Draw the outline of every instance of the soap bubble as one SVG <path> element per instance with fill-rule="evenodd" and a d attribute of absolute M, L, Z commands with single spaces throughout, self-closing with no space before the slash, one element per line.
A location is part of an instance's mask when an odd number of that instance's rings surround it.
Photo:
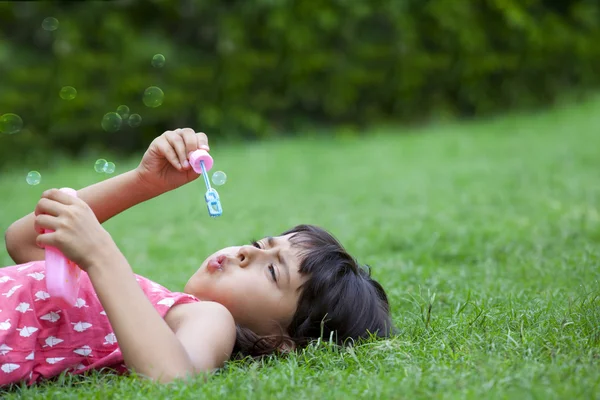
<path fill-rule="evenodd" d="M 130 110 L 128 106 L 124 105 L 120 105 L 117 109 L 117 113 L 123 118 L 121 119 L 127 119 L 129 116 Z"/>
<path fill-rule="evenodd" d="M 151 86 L 146 89 L 143 96 L 143 103 L 148 107 L 154 108 L 159 107 L 163 103 L 164 97 L 164 92 L 159 88 L 155 86 Z"/>
<path fill-rule="evenodd" d="M 121 126 L 122 122 L 122 117 L 118 113 L 114 112 L 110 112 L 105 114 L 102 120 L 101 125 L 104 130 L 108 132 L 115 132 L 119 130 Z"/>
<path fill-rule="evenodd" d="M 73 47 L 69 41 L 62 39 L 58 39 L 53 42 L 52 47 L 55 54 L 59 56 L 65 56 L 71 53 L 73 49 Z"/>
<path fill-rule="evenodd" d="M 165 57 L 161 54 L 157 54 L 153 56 L 151 64 L 156 68 L 161 68 L 164 66 L 165 62 Z"/>
<path fill-rule="evenodd" d="M 37 171 L 31 171 L 27 174 L 26 178 L 26 182 L 30 185 L 35 186 L 33 185 L 38 185 L 41 181 L 41 174 Z"/>
<path fill-rule="evenodd" d="M 8 113 L 0 116 L 0 132 L 7 134 L 14 134 L 18 132 L 22 129 L 23 125 L 22 119 L 17 114 Z"/>
<path fill-rule="evenodd" d="M 94 166 L 94 170 L 99 173 L 104 172 L 105 169 L 107 164 L 108 164 L 106 160 L 104 159 L 99 159 L 95 162 Z"/>
<path fill-rule="evenodd" d="M 55 18 L 51 17 L 48 17 L 43 20 L 42 24 L 42 28 L 47 31 L 53 31 L 57 29 L 59 25 L 59 21 Z"/>
<path fill-rule="evenodd" d="M 219 186 L 225 184 L 227 178 L 226 174 L 222 171 L 216 171 L 212 176 L 212 180 L 213 184 Z"/>
<path fill-rule="evenodd" d="M 104 166 L 103 171 L 104 172 L 108 174 L 112 174 L 115 170 L 115 164 L 111 162 L 107 162 Z"/>
<path fill-rule="evenodd" d="M 138 114 L 132 114 L 129 118 L 128 122 L 131 127 L 136 127 L 140 125 L 142 120 L 142 117 Z"/>
<path fill-rule="evenodd" d="M 61 89 L 59 94 L 62 99 L 67 100 L 72 100 L 76 97 L 77 93 L 76 89 L 70 86 L 66 86 L 62 88 Z"/>

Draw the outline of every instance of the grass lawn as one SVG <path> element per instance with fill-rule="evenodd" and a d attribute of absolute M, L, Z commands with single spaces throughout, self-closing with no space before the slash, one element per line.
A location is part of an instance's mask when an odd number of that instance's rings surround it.
<path fill-rule="evenodd" d="M 67 377 L 53 384 L 3 393 L 8 398 L 214 398 L 303 399 L 394 398 L 554 399 L 600 398 L 600 101 L 590 101 L 582 105 L 528 116 L 515 115 L 490 121 L 443 125 L 406 131 L 402 129 L 377 129 L 364 138 L 318 139 L 310 138 L 214 148 L 215 168 L 225 170 L 229 180 L 220 190 L 225 216 L 210 220 L 203 199 L 203 183 L 199 181 L 140 205 L 105 224 L 136 271 L 174 290 L 181 290 L 188 277 L 207 256 L 219 248 L 282 231 L 298 223 L 315 223 L 332 231 L 362 263 L 367 263 L 388 291 L 400 335 L 390 340 L 365 343 L 343 351 L 323 342 L 286 359 L 249 363 L 231 363 L 207 383 L 158 386 L 129 377 L 94 374 L 84 379 Z M 93 170 L 94 159 L 59 163 L 49 171 L 40 166 L 20 165 L 0 177 L 0 228 L 5 229 L 13 220 L 32 210 L 42 190 L 52 187 L 81 187 L 105 178 Z M 44 178 L 39 186 L 28 186 L 24 180 L 27 170 L 37 168 Z M 116 161 L 118 173 L 137 164 L 137 160 Z M 12 264 L 4 248 L 0 252 L 0 265 Z"/>

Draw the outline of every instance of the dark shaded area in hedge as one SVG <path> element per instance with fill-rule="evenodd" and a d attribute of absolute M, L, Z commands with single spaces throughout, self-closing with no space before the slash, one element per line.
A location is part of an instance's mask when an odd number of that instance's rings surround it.
<path fill-rule="evenodd" d="M 169 128 L 188 126 L 210 132 L 211 140 L 268 137 L 286 132 L 299 132 L 312 126 L 351 126 L 359 129 L 371 124 L 472 116 L 547 105 L 563 92 L 598 87 L 600 55 L 600 3 L 596 1 L 520 0 L 242 0 L 122 1 L 104 2 L 0 2 L 0 113 L 18 113 L 26 123 L 20 134 L 0 136 L 0 166 L 23 156 L 41 158 L 52 148 L 74 153 L 90 147 L 108 147 L 126 152 L 145 148 L 154 136 Z M 124 124 L 118 132 L 105 133 L 99 124 L 104 114 L 123 104 L 144 118 L 141 127 L 132 128 Z M 165 102 L 158 108 L 146 108 L 141 99 L 145 88 L 155 85 L 165 90 Z M 62 100 L 58 95 L 62 86 L 74 86 L 79 93 L 73 101 Z M 41 29 L 45 17 L 55 17 L 61 23 L 55 32 Z M 149 61 L 157 52 L 167 57 L 164 68 L 154 68 Z"/>

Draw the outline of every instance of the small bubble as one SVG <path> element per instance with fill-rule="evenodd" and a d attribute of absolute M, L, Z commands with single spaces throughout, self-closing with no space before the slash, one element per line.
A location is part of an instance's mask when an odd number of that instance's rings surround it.
<path fill-rule="evenodd" d="M 110 112 L 105 114 L 102 120 L 101 125 L 104 130 L 108 132 L 115 132 L 119 130 L 121 126 L 122 122 L 122 117 L 115 112 Z"/>
<path fill-rule="evenodd" d="M 128 122 L 131 127 L 137 127 L 141 124 L 142 120 L 142 117 L 138 114 L 132 114 L 129 118 Z"/>
<path fill-rule="evenodd" d="M 41 181 L 41 174 L 37 171 L 31 171 L 27 174 L 26 178 L 26 182 L 30 185 L 35 186 L 33 185 L 38 185 Z"/>
<path fill-rule="evenodd" d="M 164 97 L 164 92 L 159 88 L 155 86 L 151 86 L 146 89 L 143 96 L 143 103 L 148 107 L 154 108 L 159 107 L 163 103 Z"/>
<path fill-rule="evenodd" d="M 62 99 L 67 100 L 72 100 L 76 97 L 77 93 L 76 89 L 70 86 L 66 86 L 62 88 L 61 89 L 59 94 Z"/>
<path fill-rule="evenodd" d="M 103 170 L 104 173 L 110 174 L 114 173 L 116 167 L 114 163 L 112 162 L 107 162 L 104 167 Z"/>
<path fill-rule="evenodd" d="M 100 173 L 104 172 L 105 169 L 107 164 L 108 164 L 106 160 L 104 159 L 99 159 L 95 162 L 94 166 L 94 170 L 99 173 Z"/>
<path fill-rule="evenodd" d="M 48 17 L 43 20 L 42 24 L 42 28 L 47 31 L 53 31 L 57 29 L 59 25 L 59 21 L 55 18 L 51 17 Z"/>
<path fill-rule="evenodd" d="M 117 113 L 123 118 L 121 119 L 127 119 L 129 116 L 130 110 L 128 106 L 124 105 L 120 105 L 117 109 Z"/>
<path fill-rule="evenodd" d="M 161 54 L 157 54 L 153 56 L 151 64 L 156 68 L 161 68 L 164 66 L 165 62 L 165 57 Z"/>
<path fill-rule="evenodd" d="M 213 184 L 218 186 L 222 185 L 226 183 L 227 178 L 226 174 L 222 171 L 216 171 L 212 176 L 212 180 Z"/>
<path fill-rule="evenodd" d="M 23 126 L 23 122 L 20 116 L 10 113 L 0 116 L 0 132 L 7 134 L 14 134 L 20 131 Z"/>
<path fill-rule="evenodd" d="M 66 56 L 72 52 L 73 48 L 71 44 L 67 41 L 62 39 L 56 39 L 52 45 L 53 50 L 56 55 L 61 56 Z"/>

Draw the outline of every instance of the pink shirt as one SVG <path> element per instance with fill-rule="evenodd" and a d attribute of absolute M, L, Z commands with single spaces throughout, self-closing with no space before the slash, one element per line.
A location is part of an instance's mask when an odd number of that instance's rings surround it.
<path fill-rule="evenodd" d="M 82 273 L 80 290 L 75 306 L 68 309 L 62 308 L 47 294 L 45 280 L 45 264 L 42 260 L 30 263 L 0 268 L 0 386 L 25 380 L 30 385 L 42 378 L 51 378 L 65 371 L 76 374 L 92 369 L 109 367 L 123 374 L 126 370 L 121 352 L 109 321 L 86 273 Z M 136 274 L 135 276 L 140 286 L 158 313 L 163 317 L 173 305 L 195 302 L 200 300 L 191 295 L 175 292 L 171 292 L 162 286 Z"/>

